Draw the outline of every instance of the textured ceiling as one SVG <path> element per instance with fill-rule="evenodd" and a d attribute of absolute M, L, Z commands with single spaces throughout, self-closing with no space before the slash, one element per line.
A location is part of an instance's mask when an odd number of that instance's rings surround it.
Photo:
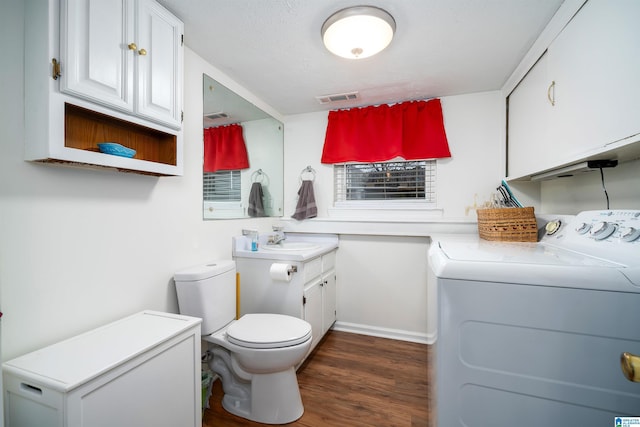
<path fill-rule="evenodd" d="M 337 10 L 363 3 L 348 0 L 158 0 L 185 22 L 185 45 L 284 115 L 347 107 L 444 96 L 500 89 L 561 4 L 563 0 L 372 0 L 366 3 L 387 10 L 395 19 L 397 26 L 395 37 L 387 49 L 374 57 L 354 61 L 337 57 L 326 50 L 322 44 L 320 31 L 323 21 Z M 358 91 L 360 99 L 340 104 L 320 105 L 315 96 Z"/>

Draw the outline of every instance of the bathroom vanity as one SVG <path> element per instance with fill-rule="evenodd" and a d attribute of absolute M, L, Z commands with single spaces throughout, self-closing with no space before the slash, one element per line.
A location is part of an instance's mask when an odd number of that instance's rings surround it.
<path fill-rule="evenodd" d="M 233 255 L 240 278 L 240 314 L 253 313 L 273 313 L 284 314 L 303 319 L 311 324 L 313 337 L 311 352 L 336 320 L 336 293 L 337 285 L 335 267 L 338 244 L 338 235 L 300 235 L 293 233 L 287 233 L 287 238 L 278 245 L 271 245 L 261 236 L 260 243 L 257 251 L 251 251 L 250 240 L 246 237 L 235 237 L 233 243 Z M 271 269 L 274 264 L 286 264 L 292 271 L 287 279 L 272 277 Z"/>
<path fill-rule="evenodd" d="M 72 338 L 8 361 L 3 364 L 5 415 L 5 427 L 41 426 L 54 427 L 146 426 L 163 427 L 188 426 L 197 427 L 201 425 L 201 392 L 200 329 L 201 319 L 160 312 L 144 311 Z"/>

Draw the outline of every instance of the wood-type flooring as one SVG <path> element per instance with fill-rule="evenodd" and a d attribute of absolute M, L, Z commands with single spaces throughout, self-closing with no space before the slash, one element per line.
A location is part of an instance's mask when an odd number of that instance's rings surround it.
<path fill-rule="evenodd" d="M 334 331 L 330 331 L 297 372 L 298 380 L 305 411 L 301 418 L 286 426 L 315 427 L 325 426 L 354 427 L 372 426 L 381 427 L 431 427 L 433 412 L 430 401 L 432 372 L 433 349 L 427 345 Z M 204 412 L 203 427 L 230 426 L 264 426 L 227 413 L 221 406 L 222 392 L 220 381 L 215 381 L 209 407 Z"/>

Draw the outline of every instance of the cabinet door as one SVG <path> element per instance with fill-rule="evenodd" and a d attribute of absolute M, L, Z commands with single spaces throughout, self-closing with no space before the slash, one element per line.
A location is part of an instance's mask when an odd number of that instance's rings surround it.
<path fill-rule="evenodd" d="M 331 327 L 335 323 L 336 319 L 337 302 L 336 275 L 335 270 L 332 270 L 323 274 L 323 280 L 322 284 L 323 288 L 322 297 L 322 307 L 323 311 L 322 320 L 322 333 L 325 334 Z"/>
<path fill-rule="evenodd" d="M 166 124 L 175 128 L 180 128 L 181 124 L 182 94 L 182 42 L 183 26 L 182 22 L 153 0 L 138 0 L 137 20 L 138 24 L 136 38 L 138 42 L 137 59 L 137 96 L 136 105 L 137 114 L 148 119 Z"/>
<path fill-rule="evenodd" d="M 129 112 L 133 111 L 133 51 L 127 47 L 133 40 L 133 0 L 62 0 L 61 5 L 61 91 L 85 98 L 91 101 Z"/>
<path fill-rule="evenodd" d="M 556 83 L 554 112 L 552 126 L 555 132 L 557 151 L 561 160 L 572 160 L 580 155 L 636 134 L 640 131 L 640 102 L 640 86 L 637 81 L 640 70 L 640 48 L 637 25 L 640 20 L 640 3 L 636 0 L 589 0 L 554 41 L 549 48 L 549 67 Z"/>
<path fill-rule="evenodd" d="M 545 53 L 532 68 L 508 97 L 508 121 L 507 176 L 512 177 L 518 177 L 542 169 L 553 161 L 552 142 L 550 138 L 549 125 L 550 115 L 552 106 L 547 95 L 553 96 L 553 87 L 550 87 L 551 81 L 548 76 L 547 65 L 547 57 Z"/>
<path fill-rule="evenodd" d="M 322 317 L 323 313 L 322 308 L 322 304 L 323 300 L 322 295 L 322 284 L 321 280 L 318 280 L 306 286 L 304 292 L 304 320 L 311 324 L 312 328 L 312 349 L 315 347 L 322 337 L 323 333 L 323 326 Z"/>

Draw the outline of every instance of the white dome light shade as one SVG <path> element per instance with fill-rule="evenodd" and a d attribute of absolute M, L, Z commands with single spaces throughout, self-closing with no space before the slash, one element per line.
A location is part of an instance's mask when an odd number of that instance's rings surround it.
<path fill-rule="evenodd" d="M 370 6 L 359 6 L 340 10 L 327 19 L 323 25 L 321 31 L 324 43 L 328 50 L 338 56 L 350 59 L 360 59 L 372 56 L 386 48 L 392 40 L 395 30 L 395 22 L 392 16 L 382 9 Z"/>

